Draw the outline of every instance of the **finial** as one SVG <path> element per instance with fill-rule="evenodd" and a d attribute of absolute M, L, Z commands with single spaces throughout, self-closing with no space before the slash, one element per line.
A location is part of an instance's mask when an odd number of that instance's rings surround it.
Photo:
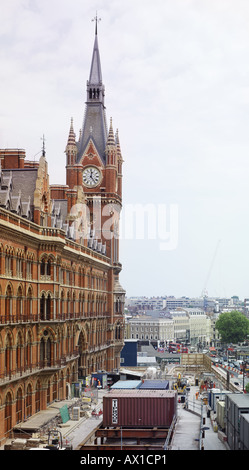
<path fill-rule="evenodd" d="M 101 20 L 101 18 L 98 18 L 97 13 L 96 11 L 96 16 L 91 20 L 94 21 L 95 21 L 95 35 L 97 35 L 97 26 L 98 22 L 102 21 Z"/>
<path fill-rule="evenodd" d="M 45 152 L 46 154 L 45 149 L 45 136 L 43 135 L 44 136 L 40 139 L 43 141 L 42 152 L 42 156 L 45 157 Z"/>
<path fill-rule="evenodd" d="M 75 134 L 73 124 L 73 117 L 71 117 L 71 121 L 69 133 L 67 145 L 75 145 Z"/>
<path fill-rule="evenodd" d="M 107 140 L 107 145 L 115 145 L 115 139 L 113 131 L 112 120 L 112 118 L 110 118 L 110 123 L 109 132 Z"/>

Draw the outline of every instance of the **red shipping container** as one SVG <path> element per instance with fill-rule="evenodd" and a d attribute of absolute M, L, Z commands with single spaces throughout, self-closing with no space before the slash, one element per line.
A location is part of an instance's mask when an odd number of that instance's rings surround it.
<path fill-rule="evenodd" d="M 120 426 L 131 427 L 170 427 L 173 419 L 177 412 L 177 391 L 161 390 L 151 390 L 129 389 L 127 390 L 111 390 L 108 394 L 103 397 L 103 427 L 116 427 Z"/>

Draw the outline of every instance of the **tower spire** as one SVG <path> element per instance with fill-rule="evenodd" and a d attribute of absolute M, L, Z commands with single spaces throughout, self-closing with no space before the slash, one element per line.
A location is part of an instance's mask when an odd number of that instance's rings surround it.
<path fill-rule="evenodd" d="M 95 30 L 95 36 L 91 64 L 89 79 L 87 82 L 87 96 L 86 107 L 83 124 L 81 136 L 78 146 L 78 160 L 80 160 L 89 142 L 89 139 L 92 139 L 101 159 L 102 159 L 105 164 L 105 150 L 107 138 L 107 127 L 105 111 L 105 88 L 102 79 L 101 65 L 97 32 L 97 25 L 100 20 L 97 15 L 92 21 L 96 21 Z"/>
<path fill-rule="evenodd" d="M 102 84 L 102 76 L 100 58 L 98 42 L 97 29 L 97 24 L 99 20 L 98 19 L 96 15 L 95 22 L 96 20 L 95 34 L 95 38 L 93 52 L 91 66 L 89 80 L 89 84 L 98 85 Z"/>

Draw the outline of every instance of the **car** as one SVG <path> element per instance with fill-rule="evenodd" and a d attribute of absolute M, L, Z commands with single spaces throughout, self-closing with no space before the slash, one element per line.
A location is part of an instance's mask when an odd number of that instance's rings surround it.
<path fill-rule="evenodd" d="M 236 381 L 232 382 L 233 384 L 234 385 L 241 389 L 242 389 L 242 384 Z"/>
<path fill-rule="evenodd" d="M 236 368 L 239 369 L 241 368 L 241 365 L 243 361 L 239 360 L 238 360 L 234 362 Z"/>

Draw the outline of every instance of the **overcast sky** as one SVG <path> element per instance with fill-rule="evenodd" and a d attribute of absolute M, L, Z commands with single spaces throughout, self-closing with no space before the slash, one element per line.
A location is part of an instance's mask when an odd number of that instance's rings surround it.
<path fill-rule="evenodd" d="M 114 129 L 118 128 L 123 156 L 123 216 L 120 252 L 123 271 L 120 277 L 128 296 L 141 295 L 201 296 L 204 289 L 212 296 L 227 296 L 238 295 L 242 300 L 249 295 L 249 131 L 249 4 L 248 0 L 64 0 L 1 0 L 0 55 L 0 148 L 17 147 L 26 149 L 27 160 L 38 160 L 44 134 L 51 183 L 65 183 L 65 148 L 72 116 L 77 137 L 82 125 L 94 38 L 94 24 L 91 20 L 97 13 L 100 18 L 98 33 L 103 79 L 106 90 L 106 107 L 108 122 L 112 116 Z M 133 207 L 140 207 L 145 214 L 150 206 L 149 220 L 157 220 L 153 236 L 145 223 L 143 236 L 137 234 L 135 225 L 140 219 L 135 215 L 133 236 L 126 228 Z M 167 225 L 170 240 L 166 241 L 163 234 L 164 208 L 168 214 Z"/>

